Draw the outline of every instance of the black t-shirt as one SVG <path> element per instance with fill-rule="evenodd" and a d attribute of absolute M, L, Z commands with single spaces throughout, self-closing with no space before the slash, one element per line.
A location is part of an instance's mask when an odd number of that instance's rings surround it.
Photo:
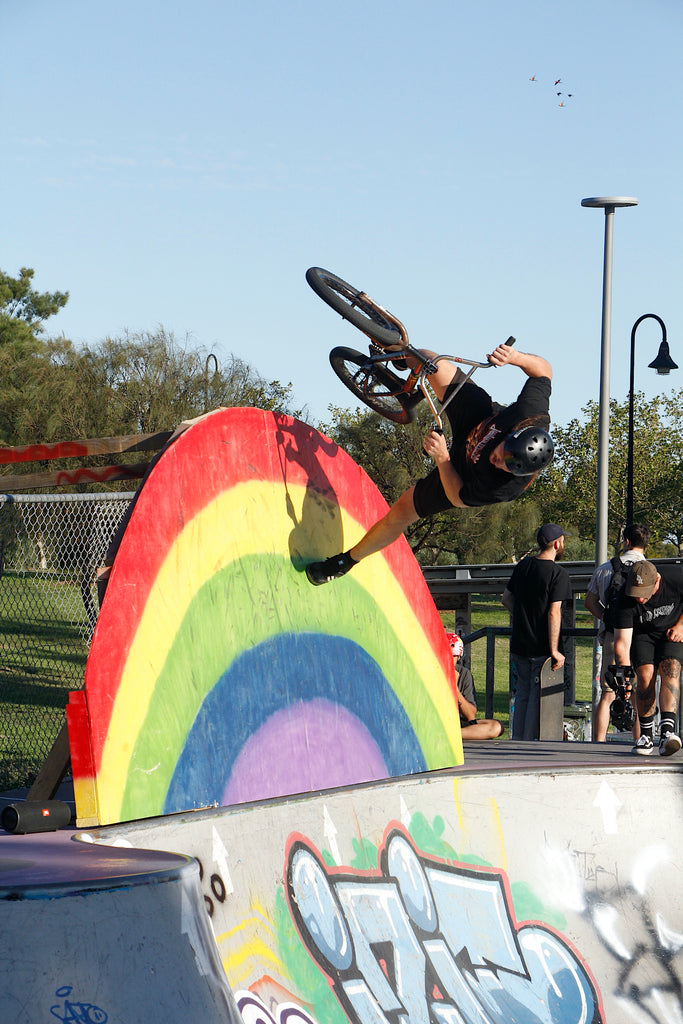
<path fill-rule="evenodd" d="M 450 459 L 463 482 L 459 496 L 465 505 L 474 507 L 510 501 L 519 496 L 534 480 L 535 476 L 515 476 L 492 465 L 489 460 L 492 450 L 509 434 L 522 425 L 535 425 L 547 430 L 550 426 L 549 407 L 551 384 L 548 377 L 529 377 L 515 402 L 505 407 L 493 401 L 486 391 L 471 382 L 466 383 L 446 411 L 451 426 L 453 438 L 450 451 Z"/>
<path fill-rule="evenodd" d="M 553 560 L 528 556 L 515 566 L 507 586 L 508 591 L 513 595 L 514 603 L 510 649 L 512 653 L 525 657 L 550 657 L 548 622 L 548 611 L 552 603 L 571 599 L 572 592 L 570 579 L 566 571 Z"/>
<path fill-rule="evenodd" d="M 660 566 L 658 570 L 662 578 L 659 590 L 646 602 L 640 603 L 626 595 L 625 590 L 620 592 L 614 603 L 614 629 L 633 628 L 635 633 L 644 633 L 654 637 L 663 637 L 669 628 L 677 622 L 683 611 L 683 571 L 678 565 Z"/>
<path fill-rule="evenodd" d="M 456 670 L 459 674 L 457 682 L 458 689 L 463 699 L 477 707 L 477 700 L 473 677 L 470 669 L 461 663 L 456 663 Z M 460 722 L 461 726 L 467 726 L 473 719 L 465 719 L 460 713 Z"/>

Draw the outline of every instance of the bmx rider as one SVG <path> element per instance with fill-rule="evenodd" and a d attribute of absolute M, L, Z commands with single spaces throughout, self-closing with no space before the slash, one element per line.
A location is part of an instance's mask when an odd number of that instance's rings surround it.
<path fill-rule="evenodd" d="M 450 452 L 442 433 L 432 429 L 425 439 L 422 448 L 437 463 L 428 475 L 406 490 L 383 517 L 374 524 L 361 540 L 347 551 L 308 565 L 305 573 L 312 584 L 321 585 L 344 575 L 361 560 L 393 543 L 411 524 L 420 518 L 456 507 L 474 507 L 510 501 L 521 495 L 553 457 L 553 442 L 548 432 L 552 369 L 547 359 L 501 344 L 487 358 L 495 366 L 516 365 L 528 378 L 515 402 L 505 408 L 494 401 L 486 391 L 471 381 L 465 383 L 456 397 L 444 410 L 453 432 Z M 429 376 L 429 383 L 442 404 L 462 378 L 462 371 L 446 360 L 437 363 L 437 371 Z M 405 362 L 412 368 L 418 360 L 408 355 Z M 434 358 L 436 353 L 420 350 L 426 358 Z"/>

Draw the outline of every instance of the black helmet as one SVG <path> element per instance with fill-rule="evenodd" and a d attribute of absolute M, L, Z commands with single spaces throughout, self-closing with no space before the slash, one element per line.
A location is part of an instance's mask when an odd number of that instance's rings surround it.
<path fill-rule="evenodd" d="M 554 450 L 554 446 L 551 436 L 542 428 L 529 426 L 518 430 L 507 436 L 504 442 L 503 456 L 507 470 L 515 476 L 529 476 L 541 470 L 552 461 Z"/>

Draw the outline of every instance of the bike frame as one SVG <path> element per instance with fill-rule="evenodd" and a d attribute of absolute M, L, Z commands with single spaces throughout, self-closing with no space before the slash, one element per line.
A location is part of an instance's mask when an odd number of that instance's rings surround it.
<path fill-rule="evenodd" d="M 435 404 L 437 400 L 429 386 L 427 377 L 436 371 L 438 362 L 445 361 L 467 366 L 471 369 L 464 376 L 441 406 L 441 414 L 463 387 L 471 378 L 477 369 L 491 368 L 493 364 L 489 362 L 483 362 L 447 354 L 438 355 L 429 359 L 408 343 L 403 349 L 391 353 L 383 352 L 368 356 L 369 363 L 381 363 L 390 364 L 397 358 L 403 358 L 407 355 L 415 357 L 421 364 L 417 370 L 412 370 L 400 391 L 409 396 L 413 396 L 417 389 L 421 391 L 433 415 L 436 429 L 443 432 L 443 421 L 440 413 Z"/>
<path fill-rule="evenodd" d="M 434 419 L 435 427 L 439 432 L 443 432 L 443 421 L 440 413 L 435 404 L 436 400 L 428 384 L 427 377 L 436 372 L 439 361 L 447 361 L 461 365 L 468 365 L 470 369 L 441 406 L 441 414 L 478 369 L 490 368 L 493 364 L 487 361 L 483 362 L 447 354 L 438 355 L 431 359 L 426 357 L 409 343 L 407 330 L 401 321 L 364 292 L 360 292 L 359 298 L 375 308 L 388 322 L 393 324 L 400 333 L 403 348 L 390 353 L 383 351 L 369 355 L 369 362 L 390 364 L 395 358 L 404 358 L 406 354 L 415 357 L 420 363 L 419 369 L 411 371 L 401 391 L 411 397 L 419 389 L 426 400 Z M 504 344 L 512 345 L 516 340 L 511 335 Z M 373 348 L 380 348 L 377 342 L 372 341 Z"/>

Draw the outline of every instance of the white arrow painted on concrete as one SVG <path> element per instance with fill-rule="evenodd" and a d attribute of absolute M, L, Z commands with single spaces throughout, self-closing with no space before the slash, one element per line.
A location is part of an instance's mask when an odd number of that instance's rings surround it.
<path fill-rule="evenodd" d="M 602 815 L 603 823 L 605 834 L 618 834 L 617 817 L 617 809 L 623 805 L 616 794 L 607 783 L 603 779 L 595 799 L 592 804 L 599 809 Z"/>
<path fill-rule="evenodd" d="M 337 865 L 341 865 L 341 857 L 336 838 L 338 831 L 329 813 L 326 805 L 324 805 L 324 835 L 328 842 L 331 853 Z"/>
<path fill-rule="evenodd" d="M 229 871 L 227 859 L 227 850 L 215 826 L 212 826 L 212 854 L 213 860 L 218 868 L 225 887 L 226 896 L 234 892 L 234 888 Z"/>

